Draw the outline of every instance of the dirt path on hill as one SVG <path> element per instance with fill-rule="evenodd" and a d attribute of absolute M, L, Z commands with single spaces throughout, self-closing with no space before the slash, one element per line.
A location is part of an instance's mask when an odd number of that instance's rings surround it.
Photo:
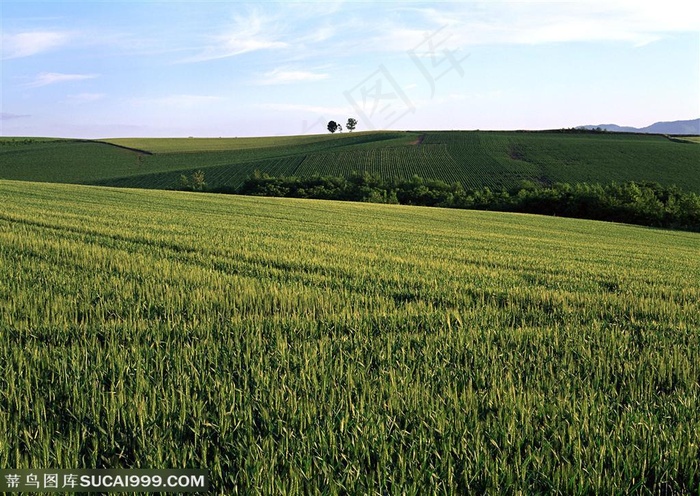
<path fill-rule="evenodd" d="M 420 146 L 424 140 L 426 136 L 425 134 L 422 134 L 413 142 L 410 144 L 413 145 Z"/>

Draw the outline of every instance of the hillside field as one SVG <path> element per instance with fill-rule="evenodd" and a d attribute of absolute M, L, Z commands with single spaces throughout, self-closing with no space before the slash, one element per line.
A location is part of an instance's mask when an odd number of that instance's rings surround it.
<path fill-rule="evenodd" d="M 0 180 L 0 433 L 0 466 L 17 468 L 82 467 L 208 468 L 214 494 L 698 494 L 700 483 L 700 235 L 599 222 L 524 215 L 385 205 L 202 194 Z M 136 157 L 135 153 L 99 144 L 45 143 L 49 146 L 78 146 Z M 652 139 L 653 147 L 694 147 Z M 443 146 L 428 135 L 423 146 Z M 537 153 L 524 146 L 523 157 Z"/>
<path fill-rule="evenodd" d="M 700 146 L 689 138 L 681 140 L 658 135 L 641 135 L 618 133 L 572 132 L 440 131 L 412 132 L 371 132 L 259 138 L 140 138 L 97 141 L 0 138 L 0 179 L 75 183 L 158 189 L 177 189 L 180 177 L 201 169 L 210 188 L 236 188 L 256 170 L 275 176 L 348 176 L 354 172 L 368 172 L 385 178 L 408 179 L 416 175 L 426 179 L 437 179 L 450 183 L 460 182 L 467 189 L 516 187 L 525 181 L 546 185 L 558 182 L 575 183 L 602 183 L 633 181 L 654 181 L 666 186 L 675 185 L 700 194 Z"/>

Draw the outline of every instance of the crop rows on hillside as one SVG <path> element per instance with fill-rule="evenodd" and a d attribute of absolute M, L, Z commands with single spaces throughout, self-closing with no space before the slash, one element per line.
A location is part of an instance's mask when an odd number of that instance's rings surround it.
<path fill-rule="evenodd" d="M 481 133 L 445 132 L 427 134 L 424 143 L 442 143 L 460 171 L 463 178 L 462 184 L 467 188 L 481 188 L 485 186 L 493 188 L 510 187 L 514 186 L 523 180 L 537 181 L 539 174 L 538 170 L 526 164 L 519 164 L 503 163 L 495 158 L 484 146 Z M 506 138 L 500 141 L 502 147 L 506 148 L 510 145 Z"/>
<path fill-rule="evenodd" d="M 32 139 L 19 146 L 8 145 L 0 147 L 0 178 L 9 179 L 70 183 L 94 181 L 106 178 L 142 173 L 148 170 L 144 168 L 144 157 L 138 153 L 97 142 L 68 140 L 41 140 Z M 9 143 L 13 140 L 3 140 Z"/>
<path fill-rule="evenodd" d="M 403 141 L 412 137 L 414 133 L 394 131 L 378 131 L 341 134 L 254 137 L 232 138 L 122 138 L 103 140 L 104 142 L 160 154 L 184 153 L 229 152 L 238 152 L 247 150 L 262 153 L 272 153 L 279 154 L 281 149 L 303 153 L 325 149 L 345 147 L 370 146 L 374 143 Z"/>
<path fill-rule="evenodd" d="M 16 138 L 0 139 L 0 178 L 37 181 L 124 185 L 152 188 L 167 188 L 182 175 L 201 168 L 218 186 L 236 187 L 251 164 L 259 163 L 258 169 L 305 175 L 348 175 L 353 172 L 369 172 L 387 177 L 408 178 L 417 175 L 427 179 L 439 179 L 450 183 L 458 181 L 468 189 L 514 187 L 526 181 L 542 184 L 587 182 L 607 184 L 613 181 L 656 181 L 666 186 L 677 185 L 689 191 L 700 192 L 700 146 L 695 143 L 662 137 L 610 133 L 556 132 L 467 132 L 458 131 L 396 132 L 390 131 L 333 135 L 229 139 L 146 139 L 112 140 L 115 145 L 140 147 L 147 152 L 122 148 L 102 142 Z M 299 168 L 274 165 L 276 160 L 293 160 L 302 160 Z"/>
<path fill-rule="evenodd" d="M 385 178 L 404 179 L 409 179 L 414 176 L 429 179 L 436 179 L 451 183 L 463 181 L 464 178 L 443 145 L 410 145 L 399 147 L 361 149 L 343 152 L 309 154 L 295 173 L 299 176 L 319 175 L 347 177 L 354 173 L 368 173 Z"/>
<path fill-rule="evenodd" d="M 212 189 L 223 188 L 236 188 L 257 171 L 273 176 L 292 176 L 305 156 L 288 157 L 200 168 L 193 168 L 136 176 L 101 181 L 94 184 L 106 186 L 126 187 L 152 189 L 179 189 L 182 185 L 182 175 L 188 177 L 198 171 L 202 171 L 208 188 Z"/>
<path fill-rule="evenodd" d="M 310 136 L 227 139 L 160 139 L 146 138 L 99 141 L 25 138 L 0 138 L 0 178 L 48 182 L 127 185 L 151 188 L 171 187 L 172 179 L 197 169 L 226 168 L 234 164 L 241 164 L 241 170 L 247 171 L 249 163 L 260 162 L 261 169 L 270 166 L 272 172 L 279 170 L 271 163 L 263 162 L 269 159 L 303 159 L 305 154 L 336 149 L 341 150 L 357 147 L 381 147 L 388 143 L 402 142 L 411 137 L 409 133 L 393 132 L 347 134 L 338 136 Z M 232 176 L 238 184 L 239 179 L 234 170 Z M 210 175 L 222 173 L 212 169 Z"/>
<path fill-rule="evenodd" d="M 660 136 L 643 136 L 623 134 L 535 133 L 511 133 L 480 133 L 483 150 L 513 172 L 529 171 L 535 179 L 545 183 L 560 182 L 575 183 L 579 182 L 602 183 L 633 181 L 654 181 L 667 185 L 678 185 L 693 191 L 700 191 L 700 148 L 688 143 L 677 143 Z M 509 143 L 504 146 L 504 139 Z"/>
<path fill-rule="evenodd" d="M 537 132 L 427 132 L 424 143 L 443 143 L 462 171 L 463 176 L 475 178 L 478 186 L 503 187 L 510 188 L 526 181 L 543 184 L 558 182 L 575 183 L 579 182 L 602 183 L 633 181 L 655 181 L 667 185 L 678 185 L 693 191 L 700 191 L 700 148 L 690 143 L 679 143 L 660 136 L 644 136 L 624 134 Z M 464 184 L 473 187 L 474 183 Z"/>

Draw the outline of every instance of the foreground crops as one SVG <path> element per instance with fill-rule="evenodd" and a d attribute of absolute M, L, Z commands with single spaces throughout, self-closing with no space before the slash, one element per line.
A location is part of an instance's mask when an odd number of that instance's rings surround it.
<path fill-rule="evenodd" d="M 0 467 L 207 467 L 217 494 L 409 494 L 507 492 L 623 493 L 629 491 L 698 493 L 700 481 L 700 235 L 599 223 L 529 216 L 387 206 L 0 182 Z"/>

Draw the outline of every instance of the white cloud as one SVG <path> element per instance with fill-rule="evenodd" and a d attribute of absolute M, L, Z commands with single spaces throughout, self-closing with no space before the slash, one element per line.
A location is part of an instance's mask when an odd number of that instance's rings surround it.
<path fill-rule="evenodd" d="M 98 101 L 104 99 L 106 95 L 103 93 L 79 93 L 81 94 L 71 95 L 68 97 L 71 102 L 76 103 L 88 103 Z"/>
<path fill-rule="evenodd" d="M 234 21 L 232 29 L 223 34 L 209 38 L 210 43 L 193 56 L 180 60 L 184 63 L 201 62 L 232 57 L 255 51 L 287 48 L 290 44 L 280 41 L 271 17 L 263 17 L 259 12 L 254 12 L 247 17 L 237 16 Z"/>
<path fill-rule="evenodd" d="M 0 112 L 0 121 L 6 121 L 31 117 L 30 115 L 24 114 L 17 114 L 2 112 Z"/>
<path fill-rule="evenodd" d="M 14 34 L 2 34 L 2 59 L 9 59 L 27 57 L 55 49 L 68 43 L 73 36 L 70 32 L 50 31 L 32 31 Z"/>
<path fill-rule="evenodd" d="M 300 42 L 305 43 L 321 43 L 326 41 L 332 38 L 336 35 L 337 30 L 334 26 L 327 25 L 316 28 L 304 36 L 300 38 Z"/>
<path fill-rule="evenodd" d="M 428 22 L 418 28 L 410 23 L 385 23 L 381 30 L 376 29 L 370 46 L 381 46 L 388 50 L 399 51 L 411 50 L 423 44 L 422 48 L 429 48 L 425 38 L 429 36 L 436 50 L 487 44 L 537 44 L 569 42 L 621 41 L 641 45 L 657 40 L 670 33 L 685 32 L 697 32 L 700 28 L 700 6 L 672 0 L 664 2 L 629 1 L 625 0 L 565 2 L 551 1 L 508 1 L 449 3 L 441 4 L 439 8 L 409 8 L 402 9 Z"/>
<path fill-rule="evenodd" d="M 276 111 L 287 112 L 302 112 L 320 115 L 331 115 L 352 113 L 353 111 L 352 107 L 348 106 L 340 106 L 336 107 L 328 106 L 322 106 L 299 104 L 291 104 L 270 103 L 266 104 L 255 105 L 259 108 Z"/>
<path fill-rule="evenodd" d="M 323 80 L 329 78 L 329 74 L 323 73 L 316 73 L 308 71 L 276 69 L 275 70 L 265 73 L 259 82 L 260 84 L 269 85 L 294 83 L 303 82 L 311 82 Z"/>
<path fill-rule="evenodd" d="M 230 57 L 254 51 L 281 48 L 286 48 L 289 44 L 282 42 L 270 40 L 261 37 L 257 38 L 253 36 L 248 37 L 244 34 L 237 33 L 219 38 L 222 42 L 219 50 L 214 49 L 208 56 L 210 58 L 223 58 Z"/>
<path fill-rule="evenodd" d="M 204 95 L 182 94 L 174 94 L 161 97 L 149 98 L 138 98 L 131 100 L 132 104 L 139 106 L 152 105 L 179 108 L 192 108 L 215 104 L 223 101 L 223 97 Z"/>
<path fill-rule="evenodd" d="M 31 82 L 26 85 L 28 87 L 33 87 L 33 88 L 46 86 L 58 83 L 73 81 L 79 81 L 97 78 L 99 76 L 95 74 L 74 74 L 52 73 L 41 73 Z"/>

